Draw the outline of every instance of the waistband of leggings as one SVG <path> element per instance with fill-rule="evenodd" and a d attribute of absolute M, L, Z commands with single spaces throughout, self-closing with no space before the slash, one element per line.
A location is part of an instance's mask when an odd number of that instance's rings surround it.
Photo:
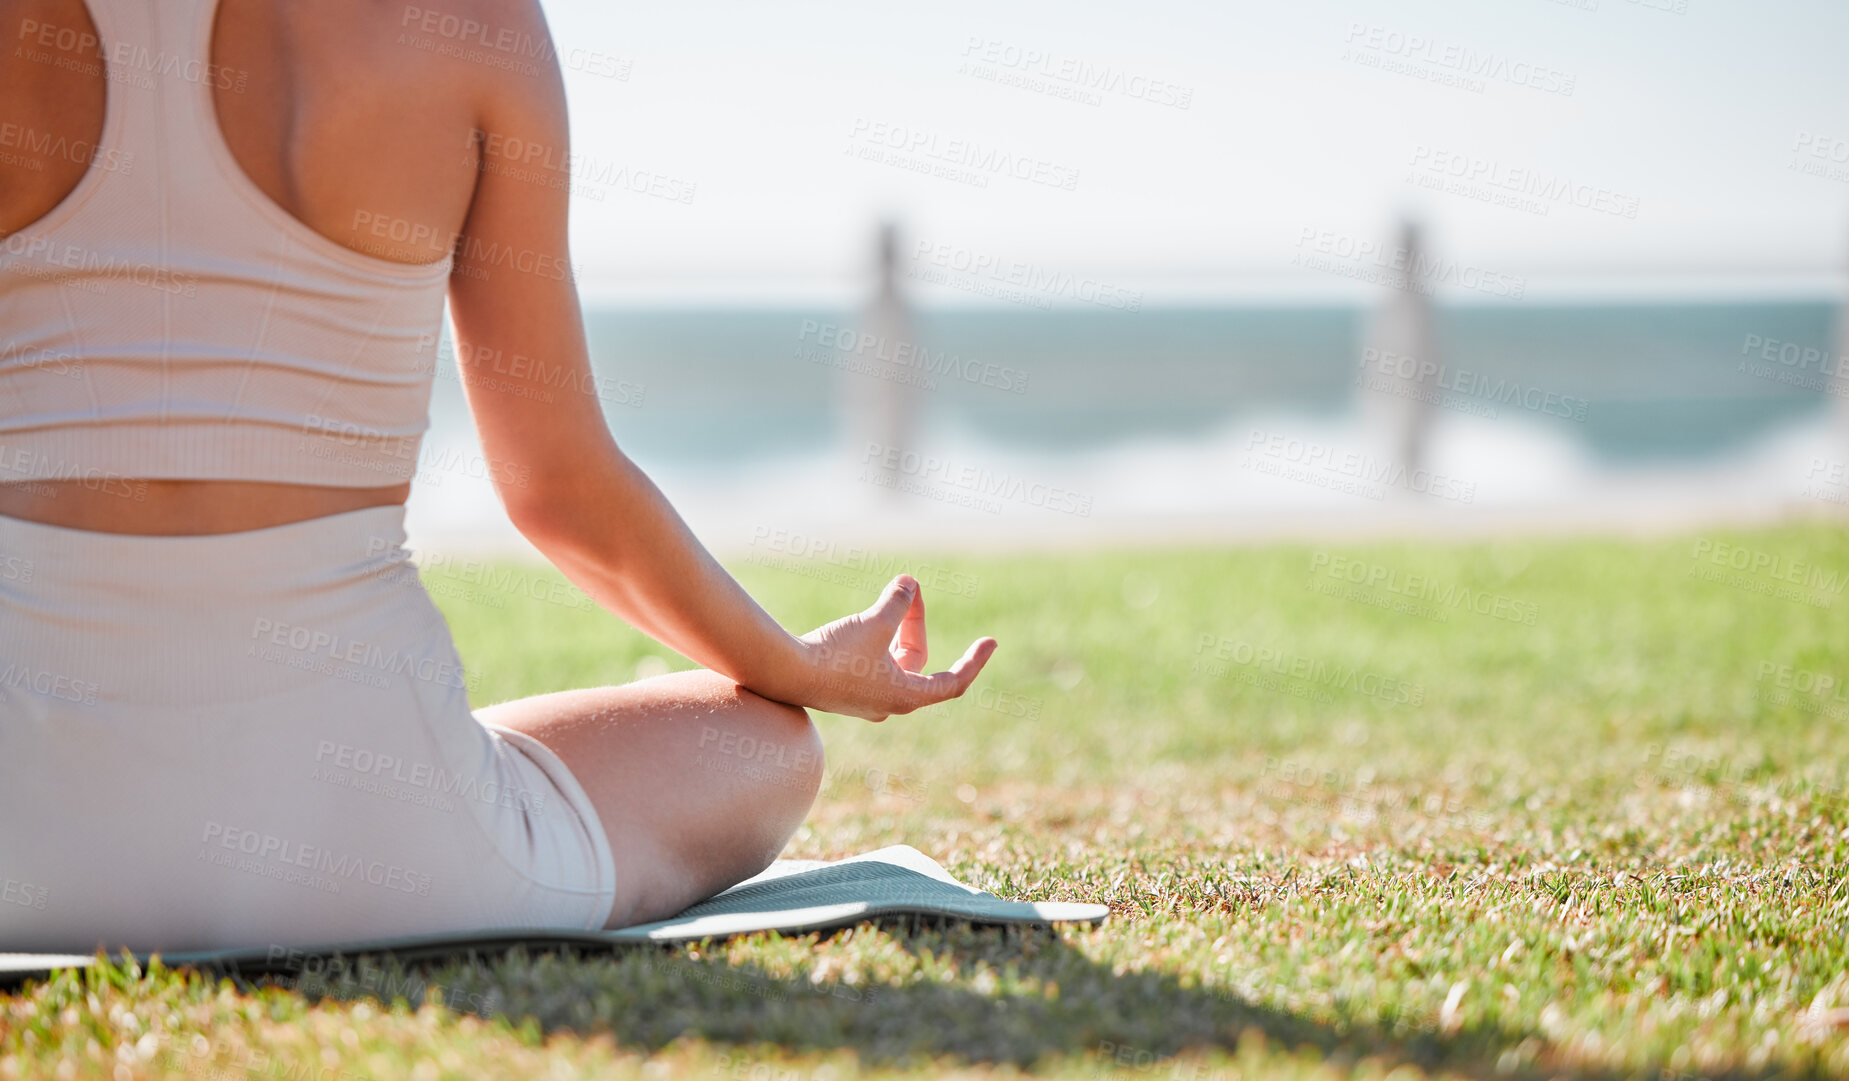
<path fill-rule="evenodd" d="M 13 583 L 72 584 L 121 587 L 127 595 L 184 591 L 223 592 L 239 583 L 260 584 L 265 591 L 326 585 L 330 580 L 369 572 L 410 558 L 405 549 L 404 505 L 393 503 L 256 530 L 222 534 L 171 536 L 118 534 L 66 528 L 0 516 L 0 580 Z"/>

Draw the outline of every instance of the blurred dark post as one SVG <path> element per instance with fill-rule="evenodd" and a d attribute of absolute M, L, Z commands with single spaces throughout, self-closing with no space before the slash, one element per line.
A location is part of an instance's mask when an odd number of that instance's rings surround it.
<path fill-rule="evenodd" d="M 1401 222 L 1394 257 L 1404 268 L 1370 319 L 1361 360 L 1361 395 L 1364 411 L 1386 427 L 1395 462 L 1404 467 L 1404 475 L 1409 483 L 1414 472 L 1425 467 L 1436 399 L 1438 362 L 1430 298 L 1421 284 L 1421 274 L 1426 262 L 1419 225 L 1409 219 Z"/>
<path fill-rule="evenodd" d="M 892 449 L 899 455 L 915 450 L 920 406 L 917 379 L 923 363 L 916 344 L 914 323 L 899 284 L 900 237 L 897 224 L 888 220 L 879 226 L 876 247 L 876 288 L 861 317 L 847 369 L 845 401 L 855 454 L 863 456 L 869 479 L 897 494 L 898 472 L 885 464 Z"/>

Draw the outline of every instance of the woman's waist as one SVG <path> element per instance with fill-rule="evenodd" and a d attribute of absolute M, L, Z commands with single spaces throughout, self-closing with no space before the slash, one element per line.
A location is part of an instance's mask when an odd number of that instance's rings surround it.
<path fill-rule="evenodd" d="M 420 469 L 428 403 L 427 392 L 395 403 L 371 403 L 364 414 L 329 408 L 317 414 L 289 404 L 247 405 L 228 417 L 224 408 L 204 405 L 168 406 L 146 395 L 131 402 L 94 406 L 78 400 L 24 407 L 0 417 L 0 485 L 13 485 L 14 498 L 56 503 L 50 496 L 68 492 L 128 515 L 144 512 L 159 482 L 174 485 L 175 496 L 203 505 L 215 491 L 232 491 L 231 484 L 248 486 L 224 504 L 232 507 L 267 484 L 287 493 L 375 491 L 399 502 Z M 0 398 L 18 388 L 0 387 Z"/>
<path fill-rule="evenodd" d="M 0 704 L 44 698 L 42 705 L 114 703 L 176 704 L 250 700 L 331 679 L 390 694 L 462 689 L 462 675 L 446 623 L 426 593 L 404 542 L 402 505 L 388 505 L 240 533 L 187 536 L 140 536 L 81 531 L 0 517 Z"/>
<path fill-rule="evenodd" d="M 92 478 L 11 481 L 0 483 L 0 517 L 74 531 L 154 537 L 221 535 L 259 531 L 372 508 L 402 505 L 409 496 L 410 483 L 372 487 L 345 487 L 254 481 L 151 479 L 123 477 L 103 484 Z"/>
<path fill-rule="evenodd" d="M 403 503 L 381 503 L 234 532 L 146 534 L 88 529 L 12 516 L 0 502 L 0 601 L 11 614 L 63 617 L 100 608 L 104 614 L 125 617 L 138 611 L 153 619 L 174 608 L 230 610 L 251 606 L 299 605 L 314 597 L 330 605 L 370 599 L 375 585 L 417 581 L 405 540 Z M 50 503 L 91 499 L 78 490 L 38 496 Z"/>

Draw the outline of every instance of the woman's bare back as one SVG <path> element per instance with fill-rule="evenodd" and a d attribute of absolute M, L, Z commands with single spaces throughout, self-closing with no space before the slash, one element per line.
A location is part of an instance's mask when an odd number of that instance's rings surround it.
<path fill-rule="evenodd" d="M 450 0 L 442 10 L 380 0 L 318 0 L 313 5 L 261 0 L 218 0 L 206 81 L 211 86 L 220 134 L 237 165 L 268 198 L 316 233 L 369 256 L 407 264 L 439 262 L 465 227 L 480 171 L 483 112 L 507 75 L 430 46 L 469 27 L 476 33 L 532 34 L 531 13 L 493 0 Z M 0 0 L 0 227 L 0 237 L 32 227 L 76 188 L 88 168 L 108 166 L 107 147 L 98 152 L 108 95 L 152 92 L 133 80 L 105 78 L 106 58 L 124 75 L 156 61 L 124 53 L 108 57 L 84 0 Z M 409 485 L 359 489 L 245 482 L 167 481 L 149 483 L 147 500 L 131 502 L 87 490 L 78 482 L 0 485 L 0 514 L 75 528 L 151 534 L 234 531 L 264 527 L 406 499 Z"/>

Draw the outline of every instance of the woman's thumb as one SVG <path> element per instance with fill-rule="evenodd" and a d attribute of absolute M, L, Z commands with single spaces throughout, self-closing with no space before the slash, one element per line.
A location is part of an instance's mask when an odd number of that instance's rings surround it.
<path fill-rule="evenodd" d="M 879 599 L 865 614 L 867 621 L 890 634 L 897 630 L 920 587 L 916 579 L 908 574 L 900 574 L 885 589 Z"/>

